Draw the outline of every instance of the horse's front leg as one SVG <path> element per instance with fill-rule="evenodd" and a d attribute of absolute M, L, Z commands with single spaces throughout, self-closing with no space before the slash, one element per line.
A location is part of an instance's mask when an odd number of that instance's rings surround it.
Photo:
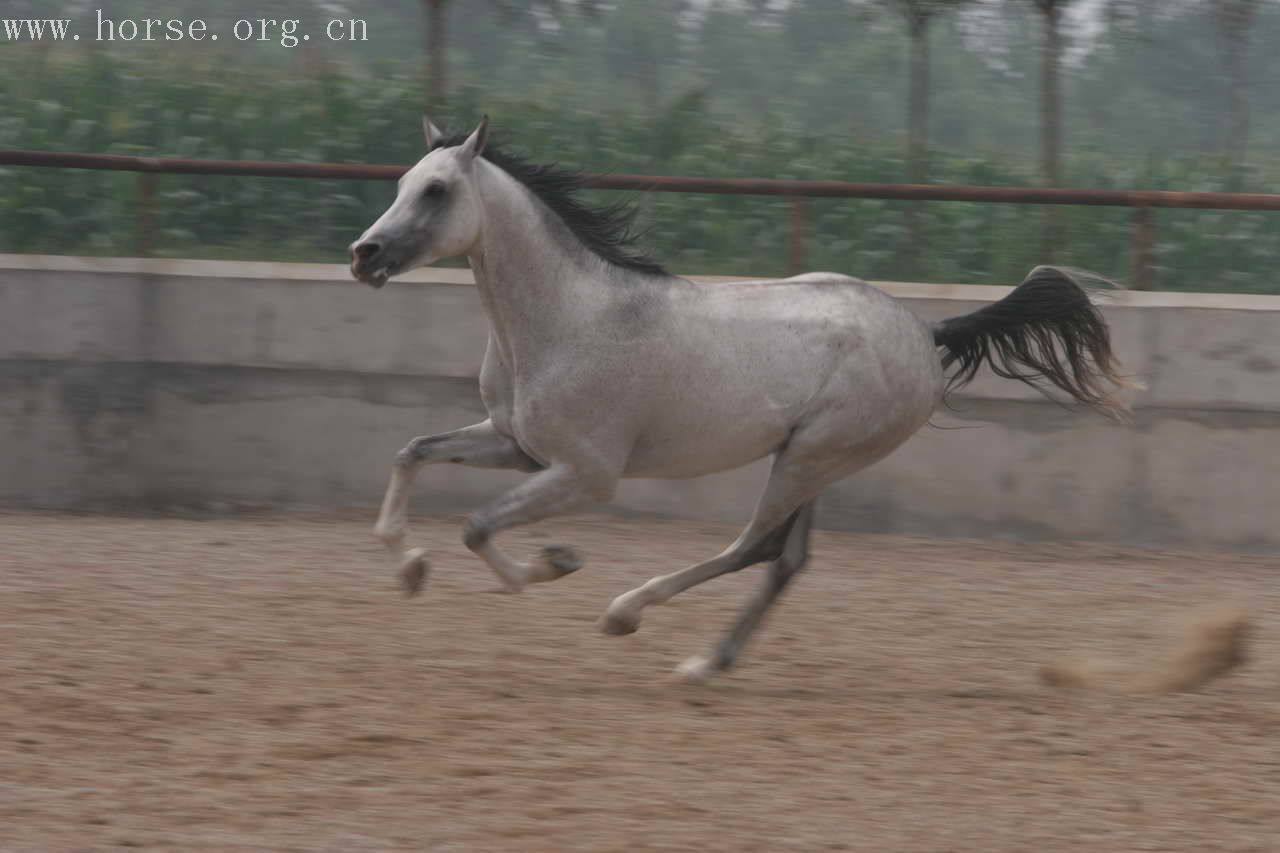
<path fill-rule="evenodd" d="M 484 468 L 511 469 L 531 472 L 541 470 L 542 466 L 522 451 L 513 439 L 497 431 L 489 420 L 475 425 L 447 433 L 415 438 L 397 454 L 390 481 L 375 528 L 375 534 L 401 564 L 401 578 L 409 594 L 418 592 L 426 576 L 427 566 L 423 549 L 402 550 L 407 528 L 407 511 L 410 492 L 415 475 L 424 465 L 445 462 Z"/>
<path fill-rule="evenodd" d="M 587 472 L 571 465 L 559 464 L 537 474 L 470 517 L 464 536 L 465 545 L 483 559 L 514 593 L 527 584 L 554 580 L 580 567 L 580 562 L 567 548 L 544 549 L 541 559 L 531 564 L 519 563 L 500 550 L 491 540 L 501 531 L 579 509 L 611 498 L 616 485 L 617 475 L 601 472 Z"/>

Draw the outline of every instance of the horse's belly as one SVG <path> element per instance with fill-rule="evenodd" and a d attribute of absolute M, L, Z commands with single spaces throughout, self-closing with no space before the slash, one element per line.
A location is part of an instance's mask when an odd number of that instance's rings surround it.
<path fill-rule="evenodd" d="M 720 429 L 652 431 L 637 442 L 628 459 L 623 476 L 631 478 L 681 479 L 701 476 L 737 468 L 774 453 L 784 445 L 790 430 L 788 423 L 780 422 L 741 426 L 728 430 Z"/>

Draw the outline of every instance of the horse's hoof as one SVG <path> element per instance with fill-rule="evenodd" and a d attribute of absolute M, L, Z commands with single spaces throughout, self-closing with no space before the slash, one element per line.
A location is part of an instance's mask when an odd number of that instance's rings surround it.
<path fill-rule="evenodd" d="M 406 596 L 411 597 L 419 593 L 427 580 L 429 572 L 429 564 L 424 555 L 424 549 L 418 548 L 407 552 L 399 570 L 399 579 L 403 590 Z"/>
<path fill-rule="evenodd" d="M 688 684 L 705 684 L 720 671 L 709 657 L 693 656 L 677 666 L 674 674 L 678 680 Z"/>
<path fill-rule="evenodd" d="M 548 569 L 550 575 L 549 579 L 558 579 L 578 571 L 583 567 L 583 562 L 570 547 L 555 545 L 549 545 L 542 549 L 541 556 Z"/>
<path fill-rule="evenodd" d="M 640 620 L 639 614 L 626 611 L 610 611 L 606 612 L 599 624 L 600 629 L 604 634 L 612 636 L 622 636 L 636 632 L 639 626 Z"/>

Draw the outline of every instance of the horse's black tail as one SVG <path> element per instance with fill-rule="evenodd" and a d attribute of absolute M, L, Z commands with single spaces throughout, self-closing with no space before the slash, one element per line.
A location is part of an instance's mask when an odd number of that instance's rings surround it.
<path fill-rule="evenodd" d="M 1001 300 L 972 313 L 943 321 L 934 328 L 934 341 L 941 350 L 944 369 L 955 367 L 948 384 L 948 391 L 969 384 L 984 361 L 999 376 L 1024 382 L 1044 392 L 1048 382 L 1078 401 L 1119 420 L 1125 419 L 1127 407 L 1112 396 L 1117 388 L 1131 386 L 1118 372 L 1106 323 L 1086 291 L 1068 271 L 1042 265 L 1032 270 L 1026 280 Z"/>

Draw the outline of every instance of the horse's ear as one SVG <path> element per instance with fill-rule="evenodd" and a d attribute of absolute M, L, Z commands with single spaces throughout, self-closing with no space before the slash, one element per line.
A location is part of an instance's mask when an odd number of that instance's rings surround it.
<path fill-rule="evenodd" d="M 461 155 L 467 158 L 473 158 L 483 153 L 487 140 L 489 118 L 485 115 L 476 129 L 463 144 Z"/>
<path fill-rule="evenodd" d="M 436 127 L 429 117 L 424 114 L 422 118 L 422 126 L 427 149 L 431 150 L 435 143 L 443 137 L 443 133 Z"/>

